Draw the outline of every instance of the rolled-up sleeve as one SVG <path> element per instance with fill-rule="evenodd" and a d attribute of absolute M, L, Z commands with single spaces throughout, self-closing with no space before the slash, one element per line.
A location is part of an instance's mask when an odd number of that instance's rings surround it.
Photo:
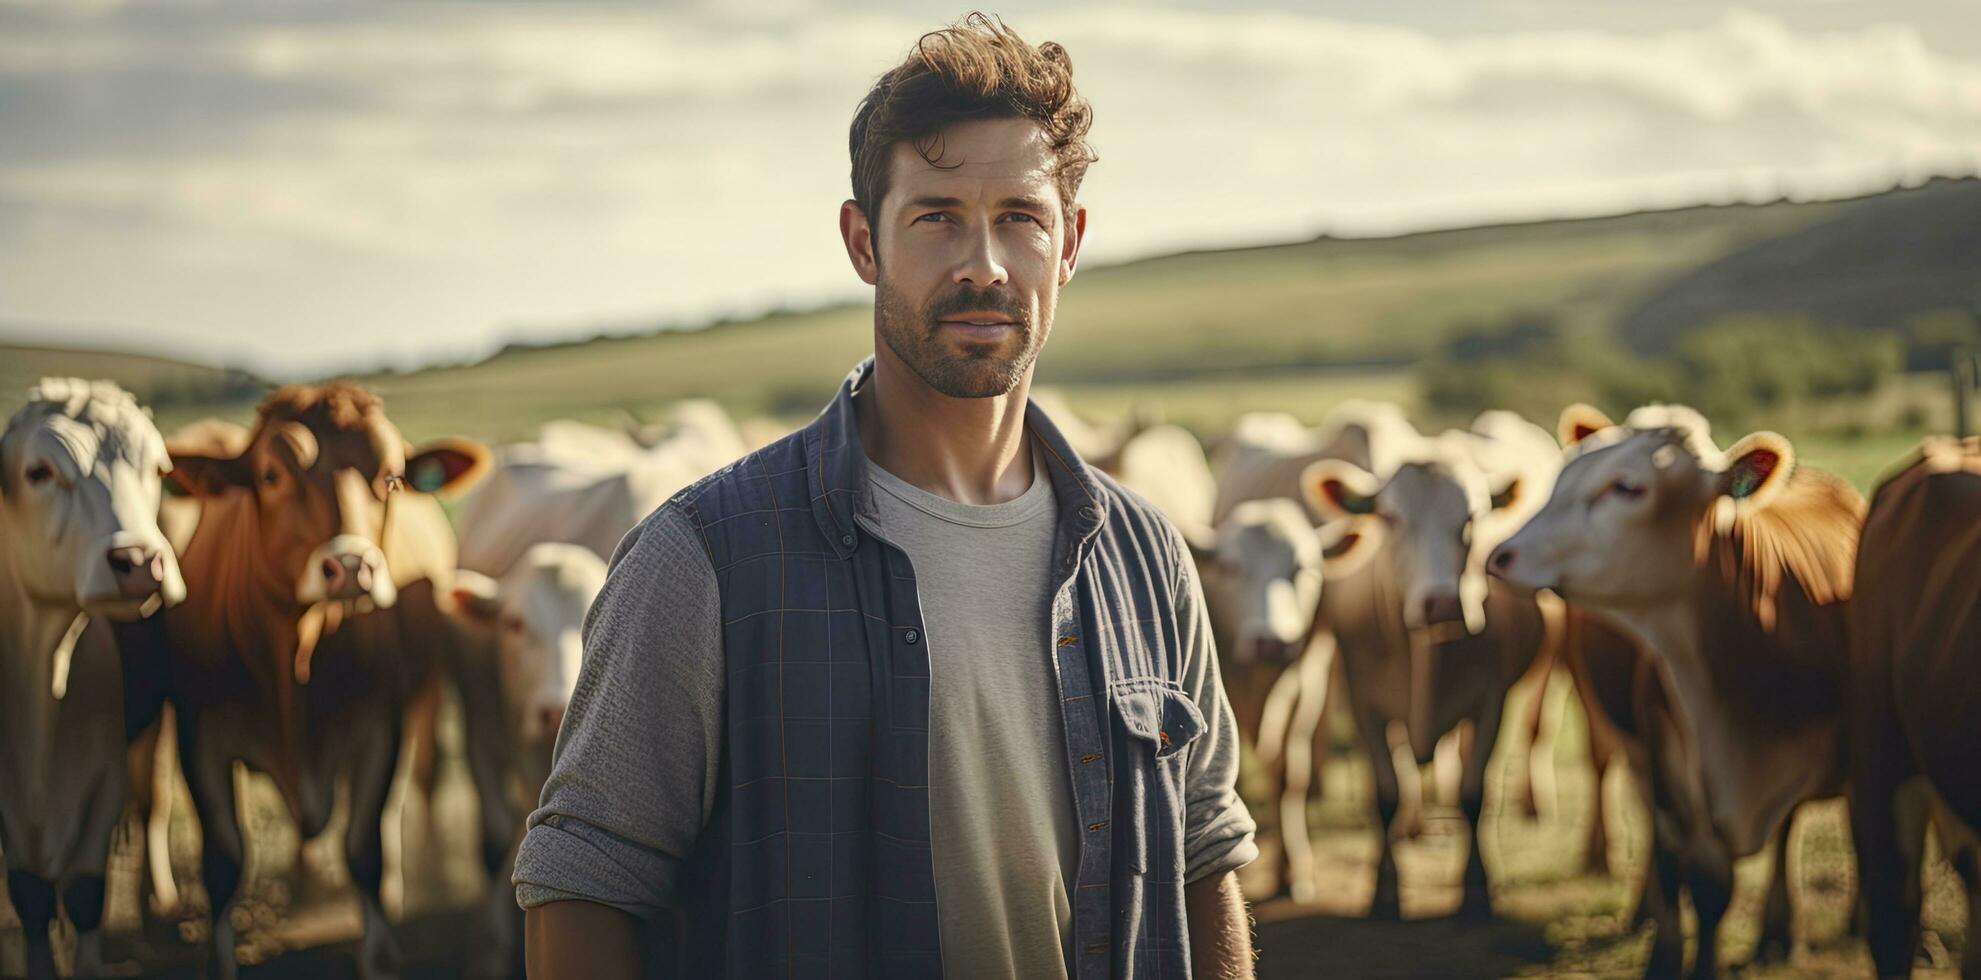
<path fill-rule="evenodd" d="M 554 749 L 552 769 L 517 855 L 513 879 L 519 904 L 526 909 L 567 898 L 593 901 L 646 918 L 674 905 L 679 868 L 691 852 L 716 800 L 724 695 L 719 592 L 710 561 L 686 512 L 672 503 L 656 511 L 626 536 L 615 550 L 606 583 L 587 614 L 583 629 L 583 664 Z"/>
<path fill-rule="evenodd" d="M 1188 548 L 1178 535 L 1178 579 L 1175 589 L 1177 622 L 1183 653 L 1181 681 L 1205 721 L 1205 731 L 1189 748 L 1185 768 L 1185 881 L 1193 882 L 1244 866 L 1259 855 L 1254 839 L 1256 825 L 1237 789 L 1240 755 L 1236 721 L 1223 687 L 1203 589 Z"/>

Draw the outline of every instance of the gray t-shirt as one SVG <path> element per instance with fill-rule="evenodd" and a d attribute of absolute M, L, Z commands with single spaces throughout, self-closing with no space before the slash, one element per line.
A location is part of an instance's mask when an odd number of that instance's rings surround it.
<path fill-rule="evenodd" d="M 1077 880 L 1078 840 L 1063 726 L 1051 656 L 1049 606 L 1056 581 L 1050 564 L 1057 520 L 1051 482 L 1036 452 L 1030 489 L 1007 503 L 967 505 L 921 489 L 870 463 L 879 534 L 907 553 L 916 577 L 930 667 L 929 746 L 931 841 L 944 974 L 950 977 L 1066 977 L 1064 949 L 1071 945 L 1072 915 L 1069 883 Z"/>
<path fill-rule="evenodd" d="M 557 900 L 588 900 L 648 918 L 676 905 L 677 878 L 716 804 L 724 728 L 725 678 L 720 596 L 714 571 L 685 508 L 661 507 L 626 536 L 614 554 L 606 584 L 586 617 L 584 662 L 555 749 L 553 768 L 518 854 L 514 874 L 519 904 L 528 909 Z M 1040 649 L 1041 686 L 1009 714 L 998 713 L 999 694 L 944 684 L 951 655 L 986 646 L 965 644 L 956 616 L 1012 619 L 1019 640 L 1044 646 L 1050 577 L 1040 559 L 1034 583 L 977 558 L 983 569 L 963 568 L 960 603 L 943 555 L 925 558 L 916 531 L 889 523 L 893 502 L 877 477 L 875 500 L 883 514 L 880 535 L 910 551 L 932 646 L 931 795 L 940 926 L 946 948 L 956 925 L 985 932 L 1007 928 L 999 921 L 965 921 L 951 913 L 951 897 L 987 888 L 983 882 L 959 884 L 955 876 L 971 867 L 945 839 L 944 801 L 967 806 L 963 784 L 952 781 L 953 757 L 972 748 L 1017 755 L 992 742 L 1011 737 L 1063 740 L 1056 695 Z M 1186 880 L 1193 881 L 1237 868 L 1256 856 L 1251 821 L 1234 789 L 1238 768 L 1236 728 L 1219 683 L 1215 655 L 1194 568 L 1185 560 L 1177 599 L 1182 683 L 1207 721 L 1206 731 L 1190 747 L 1184 775 Z M 1062 892 L 1073 877 L 1073 845 L 1058 829 L 1074 815 L 1062 749 L 1026 749 L 1027 764 L 999 769 L 986 764 L 971 769 L 1045 789 L 990 797 L 992 837 L 962 845 L 994 843 L 997 860 L 1022 832 L 1038 880 L 1019 879 L 1020 895 L 999 897 L 1008 906 L 1036 910 L 1026 935 L 1045 934 L 1058 953 L 1069 917 Z M 1028 563 L 1029 529 L 998 543 L 999 565 Z M 969 711 L 992 724 L 961 732 L 947 721 L 951 694 Z M 1007 806 L 1052 814 L 1018 828 L 996 808 Z M 1027 495 L 1042 494 L 1045 527 L 1054 524 L 1050 480 L 1038 480 Z M 1036 589 L 1036 608 L 1007 596 Z M 995 508 L 1032 506 L 1021 499 Z M 958 972 L 971 967 L 944 957 Z"/>

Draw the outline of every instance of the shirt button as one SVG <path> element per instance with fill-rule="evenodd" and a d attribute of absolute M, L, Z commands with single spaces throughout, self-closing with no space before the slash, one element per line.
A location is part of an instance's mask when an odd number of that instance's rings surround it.
<path fill-rule="evenodd" d="M 904 640 L 910 645 L 917 643 L 919 636 L 918 632 L 914 629 L 910 629 L 905 632 Z"/>
<path fill-rule="evenodd" d="M 843 545 L 850 547 L 854 545 L 855 539 L 851 533 L 843 535 L 840 539 Z"/>

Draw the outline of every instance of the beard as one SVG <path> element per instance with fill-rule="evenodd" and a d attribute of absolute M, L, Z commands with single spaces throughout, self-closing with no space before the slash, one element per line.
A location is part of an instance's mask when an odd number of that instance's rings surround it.
<path fill-rule="evenodd" d="M 1052 317 L 1049 302 L 1042 315 L 1044 329 L 1036 329 L 1030 312 L 1018 297 L 999 289 L 984 289 L 963 283 L 936 295 L 919 308 L 882 277 L 876 288 L 876 323 L 881 340 L 928 386 L 946 396 L 956 398 L 982 398 L 1002 396 L 1012 392 L 1035 361 Z M 939 321 L 959 313 L 993 311 L 1012 318 L 1012 334 L 996 342 L 954 341 L 942 335 Z"/>

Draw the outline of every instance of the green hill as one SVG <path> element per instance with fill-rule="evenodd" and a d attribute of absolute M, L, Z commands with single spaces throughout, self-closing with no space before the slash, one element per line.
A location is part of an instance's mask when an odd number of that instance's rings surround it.
<path fill-rule="evenodd" d="M 1680 334 L 1715 319 L 1745 315 L 1798 315 L 1820 322 L 1893 331 L 1912 327 L 1923 316 L 1970 313 L 1981 300 L 1981 180 L 1936 181 L 1922 188 L 1853 201 L 1834 208 L 1826 219 L 1777 237 L 1760 240 L 1658 285 L 1618 320 L 1617 333 L 1636 351 L 1661 354 L 1673 349 Z"/>
<path fill-rule="evenodd" d="M 21 403 L 28 388 L 47 375 L 113 379 L 160 412 L 184 408 L 198 413 L 211 405 L 256 398 L 268 383 L 248 373 L 147 354 L 0 344 L 0 416 L 8 415 Z"/>

